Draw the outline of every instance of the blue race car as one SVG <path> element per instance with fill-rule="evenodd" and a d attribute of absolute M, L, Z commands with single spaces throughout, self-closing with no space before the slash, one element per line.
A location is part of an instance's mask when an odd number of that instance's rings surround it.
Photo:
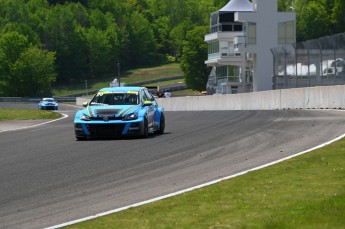
<path fill-rule="evenodd" d="M 86 108 L 77 112 L 74 119 L 75 135 L 77 140 L 83 140 L 95 137 L 110 137 L 133 136 L 139 136 L 146 137 L 151 132 L 163 135 L 165 127 L 165 120 L 164 109 L 158 105 L 154 97 L 146 87 L 110 87 L 99 90 L 91 100 L 91 101 L 82 105 Z"/>
<path fill-rule="evenodd" d="M 44 98 L 39 102 L 38 107 L 38 109 L 45 110 L 58 110 L 58 102 L 53 99 L 55 98 Z"/>

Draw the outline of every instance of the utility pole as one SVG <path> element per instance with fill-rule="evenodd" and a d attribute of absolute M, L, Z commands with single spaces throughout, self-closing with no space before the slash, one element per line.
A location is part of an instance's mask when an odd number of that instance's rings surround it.
<path fill-rule="evenodd" d="M 88 89 L 87 80 L 85 80 L 85 86 L 86 92 L 86 96 L 88 96 Z"/>

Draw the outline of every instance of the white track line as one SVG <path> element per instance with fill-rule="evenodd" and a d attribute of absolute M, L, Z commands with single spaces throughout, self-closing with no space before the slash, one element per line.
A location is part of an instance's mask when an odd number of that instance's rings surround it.
<path fill-rule="evenodd" d="M 332 140 L 312 148 L 290 156 L 271 162 L 251 169 L 232 175 L 206 183 L 186 189 L 176 192 L 148 200 L 123 207 L 105 212 L 90 216 L 72 221 L 65 223 L 53 226 L 46 228 L 47 229 L 54 229 L 63 227 L 71 225 L 89 220 L 104 216 L 122 211 L 134 207 L 142 206 L 143 205 L 164 199 L 188 192 L 208 186 L 218 183 L 222 181 L 226 180 L 243 175 L 249 172 L 257 170 L 276 164 L 284 161 L 301 155 L 309 152 L 323 147 L 341 139 L 345 137 L 345 134 L 344 134 Z"/>
<path fill-rule="evenodd" d="M 12 131 L 17 130 L 30 128 L 39 126 L 43 125 L 57 121 L 64 119 L 68 117 L 68 115 L 66 114 L 60 113 L 64 116 L 63 117 L 56 119 L 41 123 L 33 125 L 22 127 L 14 128 L 12 129 L 0 130 L 0 134 L 2 132 Z"/>

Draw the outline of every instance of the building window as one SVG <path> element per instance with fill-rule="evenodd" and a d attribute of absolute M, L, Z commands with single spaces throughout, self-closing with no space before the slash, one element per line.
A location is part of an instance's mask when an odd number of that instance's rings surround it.
<path fill-rule="evenodd" d="M 248 22 L 247 25 L 247 44 L 251 45 L 256 44 L 256 23 Z"/>
<path fill-rule="evenodd" d="M 216 74 L 217 78 L 224 78 L 228 76 L 228 67 L 230 66 L 220 66 L 216 68 L 217 70 L 216 69 Z"/>
<path fill-rule="evenodd" d="M 238 32 L 239 31 L 243 31 L 243 27 L 242 29 L 243 26 L 238 24 L 235 24 L 234 27 L 234 31 Z"/>
<path fill-rule="evenodd" d="M 219 41 L 215 41 L 208 43 L 208 54 L 212 54 L 219 53 Z"/>
<path fill-rule="evenodd" d="M 288 22 L 283 22 L 278 24 L 278 44 L 282 45 L 283 44 L 293 44 L 296 42 L 295 37 L 295 23 L 294 21 L 290 21 Z"/>

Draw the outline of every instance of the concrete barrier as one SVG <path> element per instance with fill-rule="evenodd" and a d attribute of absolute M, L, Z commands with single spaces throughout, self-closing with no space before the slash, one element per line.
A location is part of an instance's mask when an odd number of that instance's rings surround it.
<path fill-rule="evenodd" d="M 335 86 L 326 86 L 275 90 L 259 92 L 221 95 L 197 96 L 176 97 L 166 98 L 157 98 L 157 101 L 160 106 L 163 106 L 166 111 L 187 111 L 210 110 L 269 110 L 292 109 L 345 109 L 345 85 L 339 85 Z M 91 100 L 90 98 L 77 98 L 76 101 L 77 105 L 81 105 L 83 102 Z"/>
<path fill-rule="evenodd" d="M 236 94 L 221 95 L 201 96 L 174 97 L 168 98 L 158 98 L 156 101 L 168 111 L 180 111 L 203 110 L 269 110 L 292 109 L 345 109 L 345 85 L 338 85 L 336 86 L 327 86 L 302 88 L 275 90 L 259 92 Z"/>

